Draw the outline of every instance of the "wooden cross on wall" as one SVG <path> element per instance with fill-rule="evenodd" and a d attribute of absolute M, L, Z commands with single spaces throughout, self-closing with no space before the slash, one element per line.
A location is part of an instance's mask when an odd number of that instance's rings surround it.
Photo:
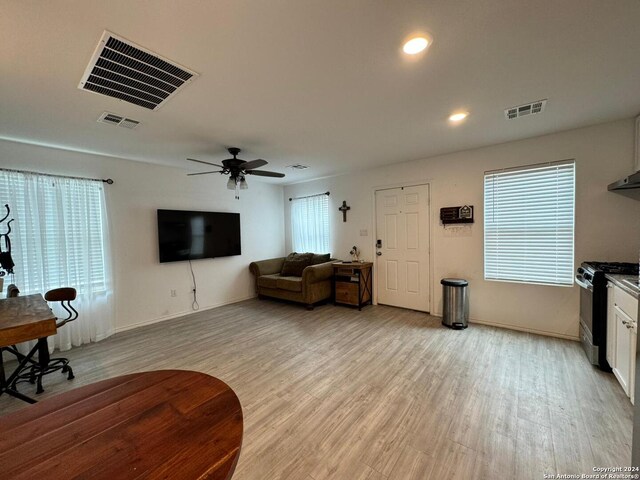
<path fill-rule="evenodd" d="M 344 201 L 343 200 L 342 205 L 338 210 L 342 212 L 343 214 L 343 222 L 345 222 L 347 221 L 346 214 L 347 216 L 347 211 L 350 210 L 351 207 L 347 206 L 346 201 Z"/>

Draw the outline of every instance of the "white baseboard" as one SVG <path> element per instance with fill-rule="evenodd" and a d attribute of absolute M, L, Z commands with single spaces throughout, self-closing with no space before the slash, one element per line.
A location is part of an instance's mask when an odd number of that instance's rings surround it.
<path fill-rule="evenodd" d="M 198 310 L 192 310 L 180 312 L 147 320 L 124 326 L 116 327 L 115 329 L 115 333 L 119 333 L 149 325 L 159 323 L 192 314 L 231 304 L 236 303 L 254 298 L 256 298 L 256 295 L 249 296 L 233 299 L 207 306 Z"/>
<path fill-rule="evenodd" d="M 492 322 L 473 318 L 469 318 L 469 323 L 479 324 L 512 330 L 530 333 L 575 341 L 580 341 L 580 337 L 542 330 L 514 325 L 497 322 Z M 442 314 L 432 314 L 431 315 L 442 319 Z"/>

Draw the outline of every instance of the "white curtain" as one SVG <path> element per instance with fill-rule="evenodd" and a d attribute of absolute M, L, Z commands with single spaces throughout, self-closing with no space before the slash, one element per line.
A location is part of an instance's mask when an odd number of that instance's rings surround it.
<path fill-rule="evenodd" d="M 328 195 L 322 194 L 292 200 L 291 211 L 292 244 L 293 250 L 300 253 L 306 252 L 321 253 L 319 254 L 329 253 L 329 232 Z"/>
<path fill-rule="evenodd" d="M 0 211 L 4 217 L 4 204 L 8 204 L 11 209 L 10 218 L 14 219 L 10 236 L 15 274 L 6 276 L 4 290 L 9 283 L 15 283 L 20 290 L 20 295 L 42 293 L 57 287 L 74 287 L 77 291 L 77 299 L 73 304 L 79 314 L 78 319 L 63 326 L 54 337 L 49 338 L 49 349 L 67 350 L 72 347 L 103 339 L 112 334 L 115 326 L 113 290 L 108 218 L 103 184 L 97 181 L 55 177 L 20 172 L 0 171 Z M 56 304 L 50 304 L 58 317 L 65 318 L 67 314 Z M 0 234 L 6 232 L 6 222 L 0 225 Z M 22 344 L 21 351 L 28 347 Z"/>

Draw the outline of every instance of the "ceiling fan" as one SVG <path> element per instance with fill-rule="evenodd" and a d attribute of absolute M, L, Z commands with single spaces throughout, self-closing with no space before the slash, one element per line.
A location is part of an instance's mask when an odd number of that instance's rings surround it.
<path fill-rule="evenodd" d="M 189 176 L 216 173 L 224 174 L 230 176 L 227 184 L 227 188 L 235 191 L 235 198 L 239 200 L 239 190 L 249 188 L 245 178 L 246 175 L 252 175 L 281 178 L 285 176 L 281 173 L 261 170 L 255 170 L 269 163 L 262 159 L 258 159 L 250 161 L 246 161 L 236 158 L 242 149 L 231 146 L 227 151 L 234 157 L 222 161 L 222 165 L 217 164 L 191 158 L 187 158 L 187 160 L 217 167 L 221 168 L 221 170 L 194 173 L 186 174 Z"/>

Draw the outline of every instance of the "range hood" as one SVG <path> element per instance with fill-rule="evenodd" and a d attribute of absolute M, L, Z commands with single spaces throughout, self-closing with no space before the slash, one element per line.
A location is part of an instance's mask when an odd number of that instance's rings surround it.
<path fill-rule="evenodd" d="M 608 185 L 608 190 L 611 191 L 633 189 L 640 188 L 640 170 L 630 175 Z"/>

